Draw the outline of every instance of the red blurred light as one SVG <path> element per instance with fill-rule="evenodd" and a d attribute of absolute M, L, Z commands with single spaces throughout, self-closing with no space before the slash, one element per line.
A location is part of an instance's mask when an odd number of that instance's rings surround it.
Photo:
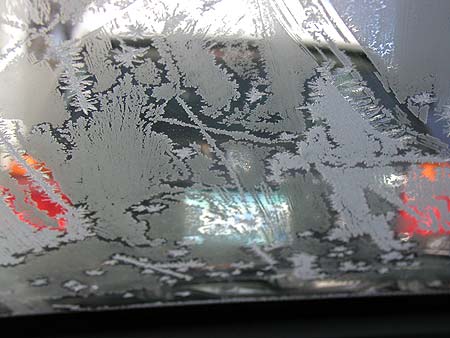
<path fill-rule="evenodd" d="M 3 196 L 5 202 L 12 212 L 17 216 L 19 220 L 29 225 L 38 230 L 46 229 L 58 231 L 65 231 L 67 224 L 67 209 L 57 202 L 53 201 L 43 189 L 34 183 L 32 179 L 27 174 L 27 170 L 16 161 L 12 161 L 9 167 L 9 175 L 14 178 L 25 194 L 24 203 L 37 209 L 44 213 L 50 218 L 56 221 L 57 226 L 51 226 L 47 225 L 41 220 L 36 217 L 32 218 L 29 211 L 25 210 L 19 210 L 16 204 L 16 196 L 10 192 L 8 188 L 0 185 L 0 196 Z M 46 167 L 44 162 L 39 162 L 27 154 L 23 154 L 23 158 L 29 166 L 43 174 L 45 182 L 53 188 L 53 192 L 57 194 L 63 201 L 72 206 L 72 203 L 68 197 L 62 192 L 59 183 L 54 180 L 53 175 L 50 169 Z"/>
<path fill-rule="evenodd" d="M 396 231 L 410 236 L 417 234 L 421 236 L 438 235 L 450 235 L 450 222 L 448 218 L 450 210 L 450 197 L 446 195 L 436 195 L 426 196 L 420 195 L 421 191 L 410 191 L 410 186 L 406 183 L 405 189 L 409 192 L 403 192 L 400 196 L 405 205 L 405 209 L 399 211 L 397 221 Z M 416 183 L 423 184 L 448 185 L 448 176 L 446 168 L 450 168 L 450 164 L 446 162 L 442 163 L 427 163 L 420 165 L 420 175 L 413 173 L 408 176 L 408 181 L 413 181 Z M 418 206 L 419 199 L 428 203 L 421 207 Z M 444 208 L 441 201 L 447 202 Z"/>

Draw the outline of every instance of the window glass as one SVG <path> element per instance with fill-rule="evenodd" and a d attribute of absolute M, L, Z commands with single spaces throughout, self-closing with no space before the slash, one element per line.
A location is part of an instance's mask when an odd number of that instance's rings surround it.
<path fill-rule="evenodd" d="M 450 1 L 437 1 L 265 0 L 113 0 L 5 0 L 0 3 L 0 316 L 186 303 L 310 297 L 446 292 L 450 281 L 450 168 L 448 147 L 450 132 L 450 40 Z"/>

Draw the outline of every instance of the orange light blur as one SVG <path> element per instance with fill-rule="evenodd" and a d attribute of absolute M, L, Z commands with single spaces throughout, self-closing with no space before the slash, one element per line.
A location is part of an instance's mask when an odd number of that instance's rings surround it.
<path fill-rule="evenodd" d="M 442 163 L 426 163 L 419 165 L 422 169 L 421 176 L 427 179 L 432 182 L 435 182 L 437 178 L 439 168 L 446 168 L 450 167 L 450 164 L 446 162 Z M 441 172 L 444 173 L 444 171 Z"/>

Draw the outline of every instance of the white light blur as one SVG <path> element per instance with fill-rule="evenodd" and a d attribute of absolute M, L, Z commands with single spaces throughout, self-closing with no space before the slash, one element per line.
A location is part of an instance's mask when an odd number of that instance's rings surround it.
<path fill-rule="evenodd" d="M 22 29 L 10 26 L 10 25 L 3 24 L 0 25 L 1 43 L 1 52 L 2 58 L 0 58 L 0 72 L 4 70 L 8 65 L 11 62 L 17 57 L 21 55 L 25 52 L 25 44 L 26 32 Z"/>
<path fill-rule="evenodd" d="M 195 236 L 199 234 L 210 237 L 219 237 L 223 239 L 227 239 L 245 244 L 266 244 L 283 243 L 289 240 L 290 236 L 290 210 L 286 199 L 282 195 L 271 196 L 270 200 L 260 193 L 256 198 L 247 192 L 243 197 L 238 193 L 232 193 L 228 192 L 226 198 L 216 193 L 211 193 L 195 191 L 188 193 L 184 201 L 185 205 L 189 208 L 186 212 L 188 219 L 186 220 L 189 224 L 191 237 Z"/>
<path fill-rule="evenodd" d="M 383 178 L 383 183 L 392 187 L 400 187 L 406 184 L 408 180 L 407 176 L 405 175 L 389 174 L 391 175 L 384 175 Z"/>
<path fill-rule="evenodd" d="M 92 6 L 88 6 L 81 22 L 74 30 L 74 38 L 80 38 L 102 27 L 106 28 L 109 35 L 127 37 L 129 25 L 140 25 L 145 28 L 144 36 L 149 37 L 163 33 L 168 18 L 166 13 L 188 13 L 188 20 L 195 23 L 194 33 L 200 33 L 207 37 L 224 37 L 250 39 L 258 39 L 263 38 L 255 25 L 255 21 L 261 20 L 260 12 L 248 2 L 240 0 L 224 0 L 213 5 L 206 13 L 200 10 L 206 2 L 199 0 L 182 1 L 178 0 L 165 0 L 161 2 L 146 2 L 142 0 L 138 0 L 125 9 L 109 4 L 104 5 L 104 11 L 96 12 Z M 280 8 L 279 3 L 270 2 L 270 10 L 273 17 L 272 25 L 277 22 L 281 23 L 294 40 L 306 44 L 327 45 L 328 41 L 322 36 L 313 37 L 302 25 L 308 18 L 308 14 L 298 0 L 284 0 L 284 6 Z M 324 32 L 338 47 L 358 48 L 359 44 L 328 0 L 316 1 L 312 3 L 314 4 L 324 19 L 314 24 L 317 29 Z M 176 24 L 183 28 L 183 19 Z"/>

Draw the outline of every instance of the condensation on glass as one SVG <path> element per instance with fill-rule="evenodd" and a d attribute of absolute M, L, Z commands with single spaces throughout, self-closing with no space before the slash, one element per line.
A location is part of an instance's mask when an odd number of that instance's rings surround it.
<path fill-rule="evenodd" d="M 447 292 L 450 284 L 450 198 L 449 193 L 450 63 L 450 2 L 325 0 L 171 1 L 135 0 L 4 0 L 0 4 L 0 315 L 13 315 L 200 302 L 332 296 Z"/>

